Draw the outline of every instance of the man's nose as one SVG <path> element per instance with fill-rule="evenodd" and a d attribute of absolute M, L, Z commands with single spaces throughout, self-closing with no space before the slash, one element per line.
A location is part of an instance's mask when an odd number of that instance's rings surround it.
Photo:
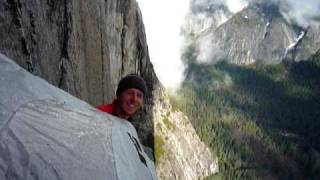
<path fill-rule="evenodd" d="M 137 98 L 137 94 L 133 93 L 135 94 L 132 94 L 131 99 L 132 101 L 136 101 L 138 97 Z"/>

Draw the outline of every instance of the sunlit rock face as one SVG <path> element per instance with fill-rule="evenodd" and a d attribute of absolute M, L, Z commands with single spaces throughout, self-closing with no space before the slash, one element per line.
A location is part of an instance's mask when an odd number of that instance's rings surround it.
<path fill-rule="evenodd" d="M 315 52 L 319 52 L 320 48 L 320 26 L 311 26 L 306 29 L 306 33 L 305 35 L 293 49 L 288 53 L 288 57 L 297 61 L 304 60 L 308 59 L 310 56 L 310 54 L 314 54 Z"/>
<path fill-rule="evenodd" d="M 185 27 L 184 25 L 186 41 L 190 44 L 190 39 L 192 39 L 196 48 L 197 55 L 195 59 L 196 62 L 215 62 L 223 59 L 235 64 L 249 64 L 257 62 L 270 63 L 278 63 L 285 59 L 296 61 L 303 60 L 316 52 L 319 48 L 319 28 L 315 25 L 304 27 L 292 22 L 289 22 L 287 17 L 283 14 L 277 5 L 269 2 L 250 3 L 241 10 L 233 14 L 227 11 L 226 5 L 216 4 L 211 4 L 208 2 L 207 6 L 201 5 L 207 8 L 197 8 L 198 11 L 190 10 L 191 15 L 187 18 Z M 214 23 L 204 28 L 190 29 L 187 24 L 199 24 L 203 26 L 202 24 L 208 24 L 209 20 L 218 19 L 219 16 L 221 21 L 215 20 L 213 22 L 223 22 L 219 24 Z M 197 2 L 205 2 L 200 0 L 194 0 L 192 4 L 197 4 Z M 206 14 L 206 18 L 200 18 L 199 14 Z M 221 18 L 222 11 L 225 15 Z"/>
<path fill-rule="evenodd" d="M 187 180 L 202 179 L 207 176 L 212 175 L 218 172 L 218 161 L 217 156 L 212 153 L 208 148 L 200 139 L 196 133 L 189 119 L 182 112 L 173 109 L 169 101 L 168 93 L 164 89 L 160 88 L 155 91 L 159 94 L 156 96 L 154 110 L 153 108 L 155 123 L 155 130 L 156 134 L 155 143 L 156 150 L 155 151 L 158 179 L 182 179 Z"/>

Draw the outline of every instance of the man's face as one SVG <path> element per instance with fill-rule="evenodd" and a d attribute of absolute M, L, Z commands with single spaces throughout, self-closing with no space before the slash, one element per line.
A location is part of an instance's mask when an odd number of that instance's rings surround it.
<path fill-rule="evenodd" d="M 129 117 L 131 117 L 135 113 L 143 106 L 144 100 L 143 93 L 139 89 L 133 88 L 129 88 L 122 92 L 118 98 L 120 107 L 124 114 L 125 115 Z"/>

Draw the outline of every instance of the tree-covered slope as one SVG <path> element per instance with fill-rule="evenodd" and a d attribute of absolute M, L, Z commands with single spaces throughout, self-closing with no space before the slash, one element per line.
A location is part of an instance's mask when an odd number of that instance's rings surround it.
<path fill-rule="evenodd" d="M 247 66 L 232 65 L 222 61 L 215 64 L 205 64 L 193 63 L 191 52 L 184 57 L 189 58 L 186 73 L 186 79 L 178 94 L 171 98 L 173 106 L 187 114 L 199 135 L 211 148 L 218 155 L 220 175 L 209 177 L 211 179 L 320 179 L 320 174 L 320 74 L 320 52 L 313 56 L 308 61 L 294 62 L 285 62 L 275 65 L 254 64 Z"/>

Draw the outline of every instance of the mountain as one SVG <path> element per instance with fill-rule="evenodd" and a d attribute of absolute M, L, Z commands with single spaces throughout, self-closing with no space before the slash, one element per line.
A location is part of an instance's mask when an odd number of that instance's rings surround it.
<path fill-rule="evenodd" d="M 149 152 L 150 148 L 154 149 L 158 176 L 162 179 L 197 179 L 218 172 L 217 157 L 208 149 L 207 145 L 201 142 L 190 122 L 182 113 L 173 111 L 169 102 L 167 93 L 158 80 L 149 57 L 142 17 L 136 0 L 86 1 L 69 1 L 63 0 L 53 1 L 49 0 L 43 1 L 17 1 L 0 1 L 0 52 L 7 56 L 28 71 L 44 79 L 53 85 L 94 106 L 104 103 L 111 103 L 114 97 L 118 81 L 124 76 L 131 73 L 138 73 L 147 81 L 148 92 L 144 108 L 134 119 L 133 124 L 137 130 L 139 139 Z M 174 123 L 179 122 L 174 131 L 167 128 L 166 124 Z M 199 147 L 195 152 L 195 145 Z"/>
<path fill-rule="evenodd" d="M 197 8 L 198 11 L 191 10 L 190 13 L 189 24 L 199 24 L 207 22 L 212 17 L 218 17 L 223 10 L 226 18 L 219 25 L 213 23 L 199 31 L 199 29 L 191 29 L 186 24 L 183 31 L 187 40 L 192 39 L 196 39 L 194 42 L 198 52 L 197 61 L 201 62 L 212 61 L 217 61 L 221 59 L 225 59 L 236 64 L 250 64 L 258 61 L 269 64 L 279 63 L 284 59 L 289 59 L 293 61 L 297 61 L 304 60 L 316 53 L 319 49 L 320 42 L 319 29 L 317 25 L 311 25 L 307 27 L 300 26 L 295 23 L 289 22 L 285 16 L 281 12 L 278 5 L 271 2 L 263 1 L 259 3 L 251 3 L 240 11 L 232 15 L 226 11 L 226 6 L 219 4 L 213 9 L 209 3 L 206 9 Z M 200 1 L 194 0 L 191 7 L 197 7 Z M 202 14 L 210 14 L 203 18 L 199 18 Z"/>
<path fill-rule="evenodd" d="M 202 25 L 210 21 L 205 18 L 219 17 L 222 11 L 228 14 L 227 6 L 219 1 L 203 1 L 193 0 L 190 7 L 206 7 L 195 11 L 191 8 L 186 24 L 182 29 L 186 44 L 182 56 L 186 67 L 185 72 L 185 78 L 180 89 L 176 94 L 171 95 L 171 103 L 173 108 L 183 112 L 190 120 L 200 138 L 218 157 L 219 173 L 208 177 L 208 179 L 320 179 L 320 165 L 319 130 L 320 86 L 320 61 L 319 30 L 318 26 L 311 25 L 307 27 L 288 21 L 276 4 L 263 1 L 259 3 L 250 3 L 238 12 L 232 13 L 220 24 Z M 191 23 L 196 20 L 196 28 L 190 28 Z"/>

